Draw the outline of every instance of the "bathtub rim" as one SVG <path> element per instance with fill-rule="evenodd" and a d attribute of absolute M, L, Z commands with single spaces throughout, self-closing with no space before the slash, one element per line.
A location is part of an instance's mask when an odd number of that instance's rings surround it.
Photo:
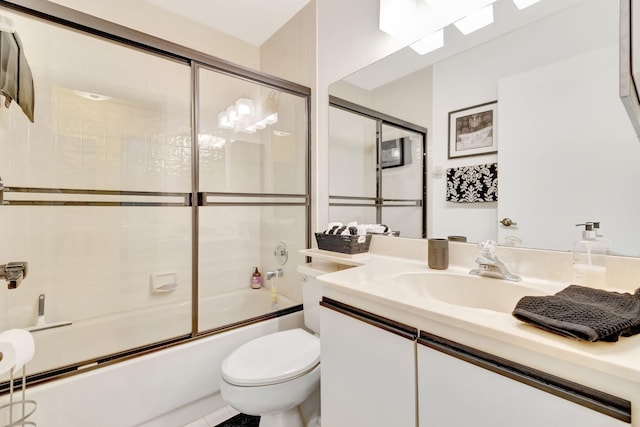
<path fill-rule="evenodd" d="M 96 370 L 174 347 L 180 345 L 189 343 L 251 325 L 292 314 L 303 310 L 303 305 L 301 301 L 300 303 L 278 310 L 203 331 L 194 332 L 133 348 L 93 358 L 26 376 L 26 387 L 35 386 Z M 9 394 L 10 388 L 9 381 L 2 381 L 0 385 L 0 397 Z M 22 380 L 14 380 L 14 386 L 20 387 Z"/>

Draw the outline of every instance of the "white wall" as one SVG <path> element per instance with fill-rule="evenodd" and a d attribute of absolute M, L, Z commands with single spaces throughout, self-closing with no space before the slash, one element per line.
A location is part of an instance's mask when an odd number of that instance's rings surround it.
<path fill-rule="evenodd" d="M 427 67 L 410 74 L 400 79 L 377 88 L 372 91 L 372 108 L 376 110 L 426 128 L 431 130 L 432 122 L 433 71 L 431 67 Z"/>
<path fill-rule="evenodd" d="M 618 44 L 614 44 L 500 80 L 501 122 L 499 132 L 503 141 L 500 152 L 500 216 L 518 218 L 518 228 L 501 230 L 502 236 L 513 235 L 521 239 L 523 246 L 561 250 L 570 250 L 574 241 L 580 238 L 580 228 L 573 225 L 589 221 L 600 221 L 603 229 L 612 242 L 611 253 L 639 256 L 637 237 L 640 227 L 636 214 L 640 209 L 640 199 L 628 196 L 627 185 L 640 181 L 640 170 L 637 166 L 640 148 L 630 122 L 617 93 L 619 83 L 618 66 Z M 552 209 L 540 209 L 549 205 Z"/>
<path fill-rule="evenodd" d="M 316 0 L 312 0 L 272 36 L 260 46 L 260 70 L 269 74 L 310 87 L 314 86 L 316 77 L 315 56 L 316 34 Z"/>

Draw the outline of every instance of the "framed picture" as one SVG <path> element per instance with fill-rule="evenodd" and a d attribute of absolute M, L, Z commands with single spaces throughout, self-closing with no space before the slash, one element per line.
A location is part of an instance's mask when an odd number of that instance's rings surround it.
<path fill-rule="evenodd" d="M 449 144 L 448 159 L 463 157 L 487 154 L 497 153 L 497 140 L 496 136 L 497 118 L 497 100 L 486 103 L 450 112 L 449 115 Z"/>

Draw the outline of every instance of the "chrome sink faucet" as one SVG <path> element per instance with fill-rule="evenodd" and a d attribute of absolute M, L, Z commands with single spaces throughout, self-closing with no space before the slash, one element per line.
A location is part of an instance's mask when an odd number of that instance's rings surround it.
<path fill-rule="evenodd" d="M 495 253 L 497 244 L 494 241 L 488 240 L 479 244 L 479 252 L 475 261 L 478 265 L 478 268 L 470 270 L 469 274 L 475 275 L 492 277 L 510 281 L 517 282 L 521 280 L 520 276 L 510 273 L 504 263 L 499 259 Z"/>

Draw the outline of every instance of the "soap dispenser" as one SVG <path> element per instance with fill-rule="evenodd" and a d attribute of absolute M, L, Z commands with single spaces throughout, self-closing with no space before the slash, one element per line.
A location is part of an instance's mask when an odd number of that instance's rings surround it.
<path fill-rule="evenodd" d="M 251 277 L 251 288 L 256 289 L 258 289 L 262 287 L 262 276 L 259 270 L 258 271 L 258 267 L 254 267 L 255 269 Z"/>
<path fill-rule="evenodd" d="M 606 267 L 605 260 L 606 248 L 604 244 L 596 239 L 593 227 L 593 223 L 576 224 L 576 226 L 584 227 L 582 231 L 582 238 L 574 242 L 573 249 L 573 283 L 581 285 L 600 288 L 606 286 Z"/>
<path fill-rule="evenodd" d="M 609 254 L 611 249 L 611 240 L 603 235 L 603 234 L 600 227 L 600 222 L 593 221 L 593 230 L 595 235 L 595 239 L 601 242 L 605 249 L 605 254 Z"/>

